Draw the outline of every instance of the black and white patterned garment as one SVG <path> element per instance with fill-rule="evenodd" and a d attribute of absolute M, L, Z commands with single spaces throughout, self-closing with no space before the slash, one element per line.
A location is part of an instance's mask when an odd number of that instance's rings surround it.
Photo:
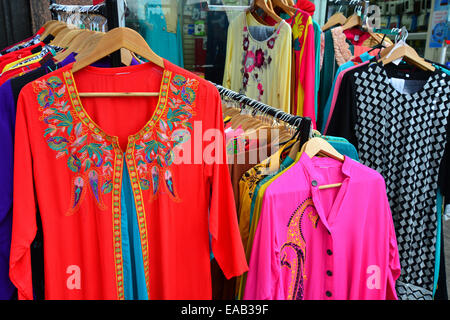
<path fill-rule="evenodd" d="M 390 81 L 387 71 L 390 65 L 384 66 L 375 63 L 354 69 L 344 76 L 336 105 L 327 134 L 347 137 L 358 149 L 360 158 L 362 163 L 380 172 L 386 181 L 388 195 L 397 237 L 401 266 L 401 275 L 397 282 L 397 292 L 400 300 L 432 299 L 435 261 L 437 226 L 437 212 L 436 208 L 437 182 L 440 162 L 445 148 L 450 95 L 449 77 L 441 71 L 426 72 L 425 85 L 415 93 L 402 93 L 396 90 Z M 416 77 L 413 72 L 410 77 Z"/>

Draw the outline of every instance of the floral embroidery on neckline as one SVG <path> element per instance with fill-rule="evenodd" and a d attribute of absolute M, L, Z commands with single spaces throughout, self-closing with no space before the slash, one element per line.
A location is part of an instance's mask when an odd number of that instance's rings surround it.
<path fill-rule="evenodd" d="M 195 100 L 199 82 L 195 79 L 190 79 L 178 74 L 171 78 L 172 72 L 165 70 L 162 82 L 159 102 L 151 119 L 137 134 L 130 136 L 126 154 L 127 159 L 123 159 L 123 154 L 119 147 L 117 137 L 108 135 L 96 125 L 82 107 L 71 72 L 67 71 L 63 73 L 64 81 L 56 75 L 33 83 L 41 113 L 40 120 L 46 124 L 44 135 L 49 148 L 57 152 L 56 159 L 66 158 L 68 168 L 73 174 L 71 192 L 71 205 L 66 215 L 72 215 L 77 211 L 89 188 L 100 210 L 106 209 L 101 196 L 112 192 L 114 197 L 119 196 L 119 190 L 114 189 L 116 184 L 121 183 L 122 163 L 129 162 L 129 169 L 135 170 L 139 181 L 137 191 L 151 192 L 150 199 L 154 201 L 159 193 L 165 193 L 174 201 L 181 201 L 175 186 L 175 178 L 171 167 L 175 159 L 174 150 L 190 139 L 192 128 L 190 120 L 195 114 Z"/>

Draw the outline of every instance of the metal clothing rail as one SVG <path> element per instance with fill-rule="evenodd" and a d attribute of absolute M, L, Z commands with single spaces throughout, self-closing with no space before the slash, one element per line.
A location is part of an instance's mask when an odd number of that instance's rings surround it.
<path fill-rule="evenodd" d="M 217 84 L 213 83 L 216 87 L 222 97 L 227 97 L 244 105 L 252 108 L 263 113 L 271 116 L 275 119 L 280 120 L 293 126 L 298 128 L 300 132 L 300 140 L 302 144 L 309 140 L 312 136 L 312 122 L 311 118 L 307 117 L 302 117 L 293 115 L 255 100 L 248 97 L 244 95 L 223 87 Z"/>
<path fill-rule="evenodd" d="M 83 6 L 79 5 L 65 5 L 53 3 L 49 6 L 50 11 L 58 13 L 58 12 L 71 13 L 95 14 L 101 15 L 106 17 L 106 9 L 105 3 L 101 3 L 96 5 L 87 5 Z"/>

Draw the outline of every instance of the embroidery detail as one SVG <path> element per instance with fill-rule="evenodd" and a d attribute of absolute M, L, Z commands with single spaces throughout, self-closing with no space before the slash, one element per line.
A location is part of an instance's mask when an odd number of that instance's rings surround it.
<path fill-rule="evenodd" d="M 304 282 L 306 279 L 305 269 L 306 251 L 306 242 L 302 230 L 302 220 L 305 213 L 310 217 L 316 215 L 318 219 L 312 198 L 309 197 L 301 204 L 297 208 L 290 218 L 288 223 L 287 240 L 281 248 L 281 266 L 290 270 L 291 278 L 288 288 L 288 300 L 302 300 L 304 291 Z M 314 228 L 317 226 L 317 219 L 313 224 Z"/>
<path fill-rule="evenodd" d="M 276 40 L 278 37 L 281 29 L 279 27 L 275 33 L 271 36 L 267 42 L 267 48 L 259 48 L 257 45 L 251 44 L 250 40 L 251 36 L 247 27 L 244 25 L 243 34 L 243 45 L 242 66 L 241 71 L 243 76 L 241 93 L 245 93 L 250 79 L 256 84 L 259 93 L 258 100 L 261 100 L 264 94 L 264 89 L 260 75 L 268 68 L 272 61 L 271 52 L 275 45 Z"/>
<path fill-rule="evenodd" d="M 192 124 L 190 120 L 195 114 L 195 100 L 199 82 L 195 79 L 188 79 L 181 75 L 174 75 L 172 81 L 166 78 L 162 89 L 170 89 L 168 94 L 163 90 L 161 100 L 162 105 L 158 107 L 157 115 L 158 117 L 154 119 L 155 123 L 154 130 L 145 134 L 142 138 L 137 140 L 135 144 L 135 159 L 137 162 L 137 171 L 139 174 L 139 180 L 140 188 L 145 191 L 151 191 L 151 200 L 155 200 L 160 192 L 165 192 L 174 201 L 181 201 L 176 190 L 176 182 L 171 167 L 175 159 L 175 150 L 191 139 Z"/>
<path fill-rule="evenodd" d="M 114 164 L 115 162 L 115 174 L 113 186 L 112 206 L 113 222 L 114 255 L 115 268 L 116 272 L 116 283 L 118 299 L 123 301 L 125 298 L 124 291 L 123 266 L 121 222 L 121 197 L 120 195 L 122 183 L 123 161 L 122 162 L 123 157 L 118 147 L 116 147 L 115 154 L 116 154 Z"/>
<path fill-rule="evenodd" d="M 112 173 L 112 145 L 101 136 L 97 134 L 88 134 L 88 128 L 82 124 L 81 120 L 76 111 L 70 108 L 69 100 L 66 95 L 66 86 L 58 76 L 53 76 L 46 79 L 33 82 L 34 90 L 37 94 L 37 100 L 40 106 L 41 115 L 39 119 L 48 125 L 43 133 L 49 148 L 55 151 L 57 159 L 67 157 L 67 166 L 76 175 L 72 183 L 72 203 L 65 215 L 69 216 L 75 213 L 81 204 L 86 188 L 90 188 L 100 210 L 105 210 L 101 194 L 112 191 L 107 186 L 100 188 L 102 182 L 110 180 Z M 73 84 L 70 78 L 67 83 Z"/>

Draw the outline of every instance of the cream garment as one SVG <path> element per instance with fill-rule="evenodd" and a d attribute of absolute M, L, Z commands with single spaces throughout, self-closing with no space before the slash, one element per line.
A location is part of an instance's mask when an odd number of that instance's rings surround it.
<path fill-rule="evenodd" d="M 249 13 L 243 12 L 234 20 L 230 24 L 228 31 L 227 50 L 223 86 L 274 107 L 290 113 L 291 64 L 292 56 L 292 33 L 290 25 L 283 20 L 273 28 L 262 25 Z"/>

